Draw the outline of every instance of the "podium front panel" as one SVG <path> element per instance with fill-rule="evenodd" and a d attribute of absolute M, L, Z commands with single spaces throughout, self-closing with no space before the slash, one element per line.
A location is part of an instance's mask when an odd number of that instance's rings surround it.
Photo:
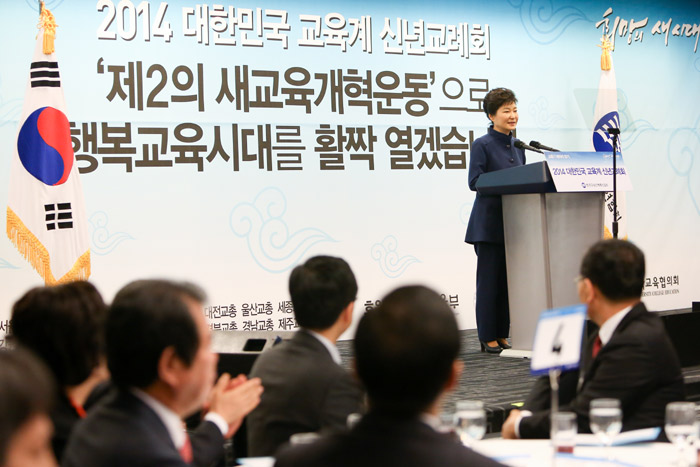
<path fill-rule="evenodd" d="M 549 245 L 549 265 L 552 287 L 552 307 L 563 307 L 579 303 L 577 288 L 574 280 L 578 275 L 582 258 L 589 247 L 597 241 L 603 238 L 604 217 L 602 208 L 604 193 L 559 193 L 546 195 L 547 228 Z"/>
<path fill-rule="evenodd" d="M 536 323 L 540 312 L 551 307 L 551 287 L 548 252 L 546 243 L 547 229 L 545 194 L 502 195 L 503 205 L 504 229 L 508 283 L 508 293 L 511 324 L 512 347 L 517 350 L 531 350 Z"/>
<path fill-rule="evenodd" d="M 543 193 L 503 195 L 503 211 L 512 341 L 514 350 L 531 351 L 536 326 L 540 313 L 544 310 L 578 303 L 577 287 L 574 280 L 578 274 L 580 263 L 584 253 L 591 245 L 603 237 L 603 193 Z"/>

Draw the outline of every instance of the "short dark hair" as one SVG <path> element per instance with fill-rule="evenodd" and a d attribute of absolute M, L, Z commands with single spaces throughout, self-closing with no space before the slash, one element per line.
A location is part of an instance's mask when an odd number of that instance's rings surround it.
<path fill-rule="evenodd" d="M 103 328 L 106 306 L 100 294 L 92 284 L 82 281 L 53 286 L 34 288 L 25 293 L 13 306 L 11 340 L 15 340 L 35 353 L 45 362 L 53 373 L 59 386 L 63 387 L 77 385 L 86 380 L 97 365 L 104 353 L 103 336 Z"/>
<path fill-rule="evenodd" d="M 18 429 L 37 414 L 48 414 L 52 407 L 54 400 L 54 384 L 47 369 L 42 362 L 28 351 L 21 348 L 11 350 L 0 350 L 0 415 L 0 465 L 4 465 L 9 441 Z"/>
<path fill-rule="evenodd" d="M 372 408 L 400 415 L 411 416 L 419 413 L 431 405 L 440 394 L 449 378 L 452 366 L 459 353 L 460 341 L 458 326 L 453 311 L 439 294 L 425 286 L 407 286 L 396 289 L 385 297 L 379 306 L 366 312 L 358 324 L 354 344 L 357 372 L 366 388 Z"/>
<path fill-rule="evenodd" d="M 614 302 L 637 298 L 641 298 L 645 274 L 645 260 L 643 252 L 631 242 L 623 240 L 610 239 L 597 242 L 587 251 L 581 263 L 580 272 L 581 277 L 589 279 L 593 285 L 597 287 L 606 298 Z"/>
<path fill-rule="evenodd" d="M 488 118 L 489 115 L 495 115 L 500 107 L 506 104 L 517 103 L 517 99 L 514 93 L 510 89 L 499 87 L 500 88 L 495 88 L 489 91 L 484 98 L 484 110 Z"/>
<path fill-rule="evenodd" d="M 297 266 L 291 273 L 289 281 L 289 289 L 296 320 L 299 326 L 309 329 L 327 329 L 336 322 L 343 309 L 356 300 L 358 287 L 355 277 L 348 263 L 341 258 L 326 256 L 316 256 L 308 260 L 302 265 Z"/>
<path fill-rule="evenodd" d="M 164 350 L 172 346 L 177 356 L 187 365 L 191 365 L 200 345 L 197 327 L 185 300 L 190 299 L 200 303 L 205 299 L 203 291 L 195 285 L 188 283 L 179 283 L 163 280 L 140 280 L 128 284 L 118 292 L 109 308 L 105 327 L 107 359 L 112 381 L 119 387 L 130 387 L 145 388 L 158 379 L 158 363 Z"/>

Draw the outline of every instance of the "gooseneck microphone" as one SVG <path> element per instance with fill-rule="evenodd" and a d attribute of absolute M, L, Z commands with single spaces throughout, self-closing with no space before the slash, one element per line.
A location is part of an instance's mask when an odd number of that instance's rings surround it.
<path fill-rule="evenodd" d="M 527 144 L 520 140 L 515 140 L 514 145 L 518 148 L 524 150 L 528 150 L 539 153 L 543 153 L 541 150 Z"/>
<path fill-rule="evenodd" d="M 546 151 L 555 152 L 560 152 L 559 150 L 542 144 L 539 142 L 534 140 L 530 142 L 530 146 Z"/>
<path fill-rule="evenodd" d="M 619 128 L 607 128 L 606 132 L 612 137 L 613 181 L 613 209 L 612 234 L 614 239 L 618 239 L 618 224 L 617 217 L 618 213 L 617 204 L 617 162 L 616 164 L 617 156 L 617 151 L 618 139 L 621 132 Z"/>

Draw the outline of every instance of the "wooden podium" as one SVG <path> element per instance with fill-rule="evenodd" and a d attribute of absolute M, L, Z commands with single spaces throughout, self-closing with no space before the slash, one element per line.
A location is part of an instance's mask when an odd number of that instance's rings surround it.
<path fill-rule="evenodd" d="M 575 279 L 578 274 L 581 260 L 587 249 L 597 241 L 603 238 L 604 213 L 603 192 L 560 193 L 556 191 L 546 161 L 483 174 L 479 178 L 476 187 L 480 194 L 502 196 L 509 301 L 511 322 L 512 349 L 503 351 L 500 356 L 513 357 L 530 357 L 536 325 L 541 312 L 545 310 L 579 303 Z"/>

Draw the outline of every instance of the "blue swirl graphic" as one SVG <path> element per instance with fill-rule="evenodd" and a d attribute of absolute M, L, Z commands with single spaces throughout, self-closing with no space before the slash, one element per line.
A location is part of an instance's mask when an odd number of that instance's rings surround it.
<path fill-rule="evenodd" d="M 275 187 L 268 187 L 261 191 L 251 203 L 246 202 L 237 204 L 230 213 L 230 228 L 236 236 L 246 239 L 249 251 L 253 259 L 263 270 L 274 273 L 281 273 L 290 269 L 298 263 L 309 249 L 321 242 L 337 242 L 333 238 L 319 229 L 310 227 L 302 229 L 290 234 L 289 229 L 283 217 L 286 212 L 287 204 L 285 195 L 281 190 Z"/>
<path fill-rule="evenodd" d="M 91 247 L 91 252 L 100 255 L 106 255 L 114 251 L 120 243 L 126 240 L 133 240 L 134 238 L 129 234 L 124 232 L 110 233 L 107 227 L 109 220 L 108 215 L 102 211 L 98 211 L 91 215 L 89 221 L 93 229 Z"/>
<path fill-rule="evenodd" d="M 549 112 L 549 106 L 548 99 L 541 95 L 534 103 L 530 105 L 529 109 L 535 124 L 539 129 L 546 130 L 550 128 L 558 122 L 566 119 L 563 116 L 559 114 Z"/>
<path fill-rule="evenodd" d="M 508 0 L 511 5 L 520 11 L 521 22 L 526 32 L 534 42 L 545 45 L 556 41 L 566 30 L 570 26 L 577 21 L 594 22 L 581 10 L 571 6 L 567 6 L 555 9 L 552 0 Z"/>
<path fill-rule="evenodd" d="M 695 124 L 694 128 L 679 128 L 674 131 L 669 138 L 668 147 L 668 159 L 671 166 L 675 173 L 682 179 L 684 179 L 689 196 L 699 216 L 700 214 L 700 161 L 695 160 L 700 152 L 700 117 Z"/>
<path fill-rule="evenodd" d="M 11 123 L 16 125 L 21 113 L 23 102 L 20 98 L 5 101 L 0 93 L 0 127 Z M 2 77 L 0 77 L 0 91 L 2 88 Z"/>
<path fill-rule="evenodd" d="M 16 124 L 21 114 L 22 106 L 22 99 L 12 99 L 5 102 L 0 96 L 0 127 L 9 124 Z"/>
<path fill-rule="evenodd" d="M 10 263 L 6 260 L 2 258 L 0 258 L 0 269 L 20 269 L 20 268 Z"/>
<path fill-rule="evenodd" d="M 384 275 L 390 278 L 396 278 L 402 275 L 411 264 L 421 262 L 413 256 L 408 255 L 400 257 L 397 251 L 398 242 L 395 236 L 389 235 L 382 242 L 374 244 L 371 249 L 371 254 L 374 260 L 378 263 L 381 270 Z"/>
<path fill-rule="evenodd" d="M 700 58 L 699 58 L 695 60 L 694 65 L 695 69 L 699 72 L 700 72 Z"/>
<path fill-rule="evenodd" d="M 641 119 L 630 122 L 625 131 L 623 131 L 620 136 L 621 145 L 626 148 L 630 148 L 642 134 L 648 131 L 659 131 L 649 121 Z"/>

